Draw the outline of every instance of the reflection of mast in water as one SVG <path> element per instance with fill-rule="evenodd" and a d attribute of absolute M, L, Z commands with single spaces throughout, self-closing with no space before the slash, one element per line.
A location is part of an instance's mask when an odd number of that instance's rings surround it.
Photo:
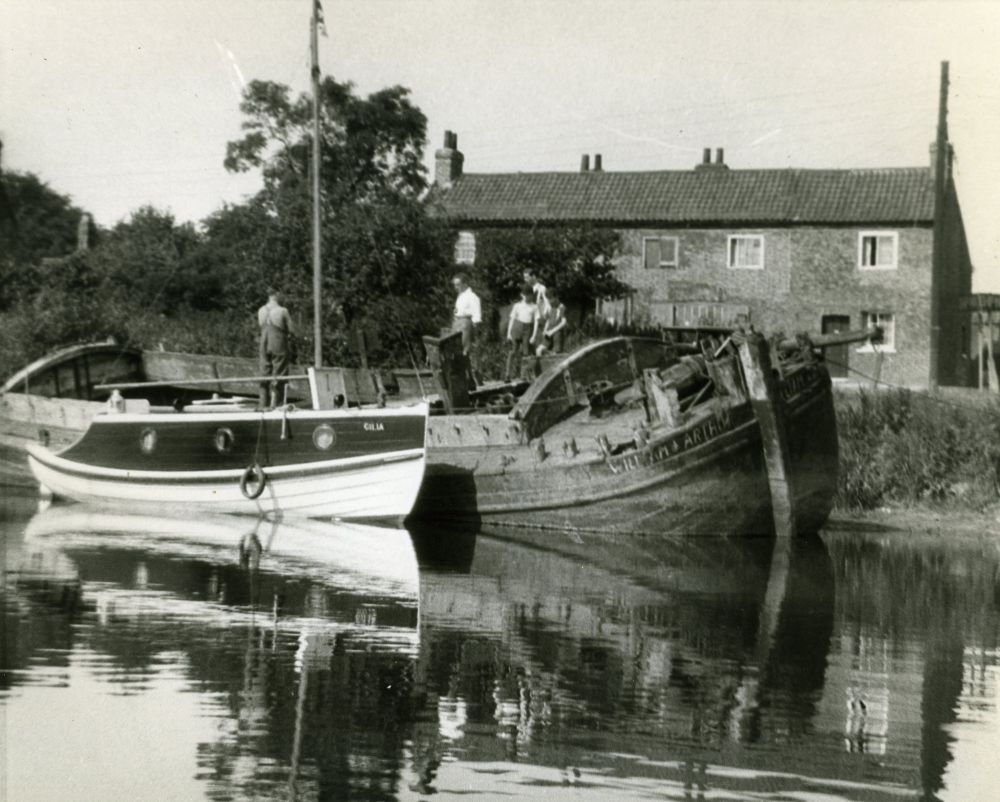
<path fill-rule="evenodd" d="M 31 520 L 25 533 L 31 554 L 54 554 L 71 569 L 82 598 L 106 612 L 96 628 L 81 630 L 88 639 L 84 647 L 147 673 L 164 645 L 184 654 L 185 669 L 201 688 L 219 684 L 234 691 L 208 703 L 227 707 L 219 740 L 198 745 L 198 761 L 215 792 L 230 797 L 233 789 L 266 790 L 281 782 L 280 795 L 309 796 L 317 782 L 363 774 L 370 762 L 353 757 L 354 749 L 373 749 L 368 740 L 352 737 L 352 728 L 370 726 L 371 721 L 354 708 L 373 699 L 404 700 L 409 683 L 400 681 L 416 652 L 416 603 L 417 567 L 407 531 L 299 520 L 287 522 L 220 516 L 199 518 L 134 516 L 75 505 L 50 509 Z M 367 687 L 380 673 L 394 681 Z M 401 762 L 403 746 L 388 742 L 386 753 L 397 750 Z M 391 741 L 394 732 L 377 736 Z"/>

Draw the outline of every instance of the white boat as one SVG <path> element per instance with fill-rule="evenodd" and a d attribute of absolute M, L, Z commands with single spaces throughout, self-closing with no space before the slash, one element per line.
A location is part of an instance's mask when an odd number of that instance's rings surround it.
<path fill-rule="evenodd" d="M 46 494 L 79 502 L 225 513 L 278 514 L 360 520 L 406 517 L 416 499 L 424 474 L 427 404 L 391 409 L 299 409 L 291 407 L 267 411 L 244 410 L 235 405 L 190 405 L 181 412 L 153 411 L 107 412 L 96 416 L 80 439 L 58 452 L 38 443 L 26 444 L 29 467 Z"/>
<path fill-rule="evenodd" d="M 251 399 L 222 399 L 158 409 L 151 406 L 155 393 L 172 382 L 134 382 L 117 375 L 135 376 L 137 354 L 124 369 L 114 363 L 115 381 L 93 385 L 88 360 L 82 377 L 70 353 L 74 388 L 89 400 L 95 391 L 112 390 L 107 412 L 91 418 L 83 436 L 57 451 L 43 443 L 27 443 L 28 465 L 45 494 L 90 503 L 175 509 L 198 512 L 298 515 L 356 520 L 403 518 L 411 512 L 424 475 L 428 407 L 425 402 L 404 408 L 348 408 L 322 368 L 319 149 L 317 21 L 314 10 L 312 42 L 313 82 L 313 271 L 315 367 L 305 376 L 282 376 L 282 386 L 287 390 L 289 380 L 309 379 L 311 410 L 286 403 L 276 410 L 254 411 Z M 231 386 L 268 382 L 276 377 L 256 376 L 224 379 Z M 14 379 L 29 393 L 29 374 L 41 368 L 36 364 Z M 147 399 L 125 399 L 120 391 L 149 392 Z M 202 386 L 222 384 L 218 378 L 184 382 Z M 52 373 L 56 395 L 63 394 L 59 372 Z M 85 420 L 91 408 L 84 408 L 80 417 Z"/>

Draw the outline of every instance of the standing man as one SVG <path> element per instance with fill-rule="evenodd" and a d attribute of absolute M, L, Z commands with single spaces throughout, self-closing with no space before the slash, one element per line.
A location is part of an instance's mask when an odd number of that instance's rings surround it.
<path fill-rule="evenodd" d="M 463 355 L 469 356 L 472 343 L 473 327 L 480 324 L 482 319 L 480 298 L 474 292 L 468 284 L 468 275 L 464 272 L 459 272 L 452 278 L 452 284 L 457 294 L 454 310 L 454 318 L 452 330 L 462 332 Z"/>
<path fill-rule="evenodd" d="M 289 372 L 289 356 L 292 327 L 291 317 L 287 309 L 283 306 L 281 293 L 275 289 L 268 289 L 268 303 L 258 309 L 258 323 L 260 330 L 260 368 L 262 376 L 271 377 L 286 376 Z M 275 407 L 283 396 L 285 382 L 275 379 L 261 381 L 260 390 L 260 408 Z"/>
<path fill-rule="evenodd" d="M 543 320 L 548 316 L 551 309 L 550 303 L 547 297 L 547 292 L 546 287 L 538 278 L 532 269 L 529 268 L 524 270 L 522 275 L 525 284 L 531 285 L 534 294 L 539 316 Z"/>

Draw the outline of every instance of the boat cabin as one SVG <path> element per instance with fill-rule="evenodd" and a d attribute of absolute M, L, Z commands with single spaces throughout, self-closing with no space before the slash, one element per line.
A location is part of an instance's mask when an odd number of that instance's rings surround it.
<path fill-rule="evenodd" d="M 138 349 L 127 348 L 111 343 L 101 343 L 70 346 L 47 355 L 15 373 L 0 388 L 1 393 L 23 393 L 49 398 L 64 398 L 89 401 L 102 401 L 108 399 L 109 391 L 95 388 L 109 383 L 142 381 L 144 377 L 142 354 Z"/>

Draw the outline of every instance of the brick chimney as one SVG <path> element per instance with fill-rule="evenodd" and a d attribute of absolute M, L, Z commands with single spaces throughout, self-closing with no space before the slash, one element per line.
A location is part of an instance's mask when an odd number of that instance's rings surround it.
<path fill-rule="evenodd" d="M 453 184 L 463 173 L 464 156 L 457 148 L 457 135 L 451 131 L 445 131 L 443 147 L 435 152 L 435 164 L 434 183 L 441 188 L 450 188 Z"/>
<path fill-rule="evenodd" d="M 711 154 L 711 148 L 706 147 L 703 150 L 702 162 L 696 165 L 694 169 L 697 171 L 703 171 L 707 170 L 711 171 L 724 170 L 729 170 L 728 166 L 724 161 L 724 148 L 716 148 L 716 159 L 712 163 Z"/>

